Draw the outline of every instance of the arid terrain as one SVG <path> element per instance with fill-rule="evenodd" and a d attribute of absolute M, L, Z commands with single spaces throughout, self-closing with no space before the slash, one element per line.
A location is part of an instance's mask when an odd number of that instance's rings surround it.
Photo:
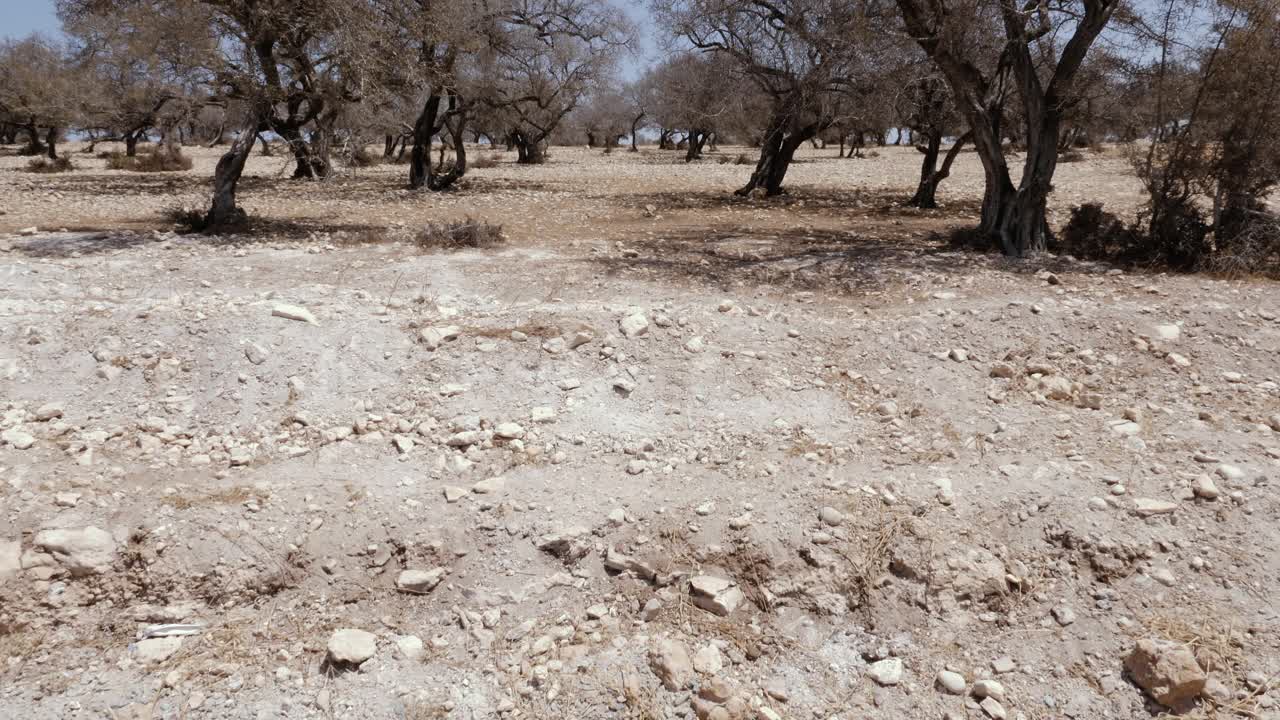
<path fill-rule="evenodd" d="M 729 147 L 687 166 L 676 153 L 554 148 L 548 165 L 516 166 L 511 153 L 470 152 L 490 160 L 447 194 L 405 191 L 403 164 L 344 170 L 327 182 L 290 181 L 288 158 L 253 155 L 239 192 L 253 228 L 228 237 L 175 233 L 168 212 L 206 206 L 217 149 L 190 148 L 192 171 L 148 174 L 114 171 L 70 146 L 74 173 L 28 174 L 23 157 L 0 156 L 0 718 L 43 720 L 82 718 L 496 718 L 769 720 L 1138 718 L 1178 711 L 1189 717 L 1280 719 L 1280 285 L 1260 279 L 1166 274 L 1050 256 L 1023 262 L 947 248 L 944 234 L 975 222 L 983 177 L 973 154 L 962 155 L 933 212 L 900 207 L 914 188 L 920 156 L 911 148 L 879 148 L 862 160 L 805 148 L 780 199 L 732 198 L 750 170 Z M 1059 167 L 1049 215 L 1055 224 L 1086 199 L 1132 216 L 1141 192 L 1120 149 Z M 424 224 L 469 218 L 503 225 L 505 244 L 445 251 L 415 243 Z"/>

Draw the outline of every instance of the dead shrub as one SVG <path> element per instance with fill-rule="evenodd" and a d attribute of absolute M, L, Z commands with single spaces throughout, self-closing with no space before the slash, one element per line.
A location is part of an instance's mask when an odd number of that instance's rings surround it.
<path fill-rule="evenodd" d="M 1135 238 L 1131 230 L 1115 215 L 1105 211 L 1101 203 L 1087 203 L 1073 209 L 1068 223 L 1059 235 L 1051 241 L 1052 249 L 1061 254 L 1070 254 L 1078 258 L 1098 260 L 1115 260 L 1133 248 Z"/>
<path fill-rule="evenodd" d="M 167 148 L 162 146 L 145 153 L 141 153 L 131 157 L 118 151 L 107 154 L 105 166 L 109 169 L 139 172 L 173 172 L 189 170 L 193 167 L 192 160 L 181 152 L 178 147 Z"/>
<path fill-rule="evenodd" d="M 422 248 L 435 248 L 448 250 L 466 248 L 485 248 L 498 246 L 506 242 L 501 226 L 470 218 L 463 221 L 427 224 L 415 237 L 416 244 Z"/>
<path fill-rule="evenodd" d="M 381 158 L 369 152 L 365 146 L 361 145 L 355 145 L 351 152 L 347 163 L 349 167 L 356 167 L 358 168 L 376 166 L 382 162 Z"/>
<path fill-rule="evenodd" d="M 737 156 L 734 161 L 734 165 L 750 165 L 755 163 L 750 156 L 745 153 L 742 153 Z"/>
<path fill-rule="evenodd" d="M 1069 149 L 1059 153 L 1058 160 L 1059 163 L 1075 163 L 1084 161 L 1086 158 L 1083 152 L 1076 149 Z"/>
<path fill-rule="evenodd" d="M 206 216 L 201 210 L 187 206 L 175 206 L 165 209 L 161 214 L 164 219 L 171 224 L 181 233 L 203 232 L 206 228 Z"/>
<path fill-rule="evenodd" d="M 45 174 L 67 172 L 75 170 L 75 166 L 69 157 L 63 156 L 56 159 L 50 159 L 45 157 L 35 158 L 29 161 L 26 167 L 27 172 Z"/>
<path fill-rule="evenodd" d="M 499 163 L 497 156 L 493 154 L 481 155 L 469 161 L 468 166 L 475 169 L 483 169 L 496 167 Z"/>
<path fill-rule="evenodd" d="M 1229 238 L 1218 238 L 1217 251 L 1207 264 L 1209 271 L 1235 277 L 1261 274 L 1271 277 L 1280 277 L 1280 215 L 1258 214 L 1236 230 L 1236 234 Z"/>

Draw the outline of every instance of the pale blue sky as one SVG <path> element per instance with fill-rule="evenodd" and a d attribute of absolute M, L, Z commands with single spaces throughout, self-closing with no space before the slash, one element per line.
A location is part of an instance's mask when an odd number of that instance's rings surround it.
<path fill-rule="evenodd" d="M 0 35 L 7 39 L 21 38 L 33 32 L 38 31 L 55 37 L 59 32 L 59 23 L 55 15 L 53 0 L 0 0 Z"/>

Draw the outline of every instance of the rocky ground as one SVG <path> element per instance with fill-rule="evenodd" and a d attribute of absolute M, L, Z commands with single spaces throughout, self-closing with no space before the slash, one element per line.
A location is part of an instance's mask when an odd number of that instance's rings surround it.
<path fill-rule="evenodd" d="M 969 155 L 941 191 L 950 208 L 923 214 L 893 204 L 910 188 L 914 151 L 888 148 L 872 159 L 843 161 L 809 150 L 785 200 L 729 201 L 724 195 L 748 170 L 733 163 L 686 166 L 652 150 L 635 156 L 560 149 L 547 167 L 515 168 L 505 156 L 456 193 L 423 198 L 397 189 L 402 166 L 383 166 L 315 186 L 275 178 L 277 159 L 255 157 L 243 199 L 261 223 L 246 235 L 217 239 L 172 233 L 161 212 L 200 200 L 214 152 L 198 151 L 193 172 L 142 177 L 98 169 L 89 158 L 70 176 L 31 176 L 13 156 L 0 161 L 0 435 L 0 716 L 30 718 L 814 718 L 1133 718 L 1177 710 L 1191 716 L 1280 719 L 1280 290 L 1273 282 L 1153 274 L 1052 257 L 1026 263 L 946 250 L 931 235 L 972 219 L 980 173 Z M 1122 204 L 1137 197 L 1121 156 L 1065 165 L 1053 212 L 1094 195 Z M 423 250 L 411 240 L 424 221 L 467 215 L 504 223 L 509 242 L 495 249 Z"/>

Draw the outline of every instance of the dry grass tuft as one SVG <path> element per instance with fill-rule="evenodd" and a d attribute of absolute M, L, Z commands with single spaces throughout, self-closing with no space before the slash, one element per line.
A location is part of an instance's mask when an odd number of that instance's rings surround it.
<path fill-rule="evenodd" d="M 495 247 L 505 243 L 502 226 L 491 224 L 485 221 L 468 218 L 464 221 L 429 224 L 420 231 L 415 238 L 416 245 L 425 249 L 441 249 L 450 250 L 466 248 L 486 248 Z"/>
<path fill-rule="evenodd" d="M 71 159 L 65 155 L 56 159 L 51 159 L 43 157 L 31 159 L 26 166 L 26 172 L 42 174 L 59 173 L 73 171 L 75 166 Z"/>
<path fill-rule="evenodd" d="M 1221 704 L 1208 697 L 1204 700 L 1204 704 L 1179 717 L 1195 720 L 1215 720 L 1232 717 L 1258 717 L 1258 699 L 1280 678 L 1271 678 L 1261 688 L 1249 689 L 1245 682 L 1244 675 L 1247 659 L 1243 642 L 1244 633 L 1234 624 L 1211 620 L 1214 614 L 1207 611 L 1195 612 L 1195 621 L 1168 614 L 1159 614 L 1146 618 L 1142 625 L 1149 632 L 1185 646 L 1192 651 L 1200 665 L 1226 685 L 1231 691 L 1232 701 Z"/>
<path fill-rule="evenodd" d="M 475 169 L 483 169 L 496 167 L 499 163 L 498 155 L 494 154 L 487 154 L 478 156 L 468 161 L 468 167 Z"/>
<path fill-rule="evenodd" d="M 880 577 L 888 571 L 891 552 L 897 538 L 909 530 L 907 517 L 890 511 L 879 499 L 859 494 L 845 508 L 846 517 L 860 518 L 859 538 L 834 549 L 846 562 L 846 568 L 839 584 L 840 591 L 849 601 L 851 608 L 868 608 L 871 598 L 871 591 Z"/>
<path fill-rule="evenodd" d="M 267 498 L 267 494 L 259 490 L 244 486 L 235 486 L 201 496 L 195 496 L 176 494 L 165 496 L 161 502 L 176 509 L 184 510 L 201 505 L 223 505 L 240 504 L 253 499 L 262 500 Z"/>

